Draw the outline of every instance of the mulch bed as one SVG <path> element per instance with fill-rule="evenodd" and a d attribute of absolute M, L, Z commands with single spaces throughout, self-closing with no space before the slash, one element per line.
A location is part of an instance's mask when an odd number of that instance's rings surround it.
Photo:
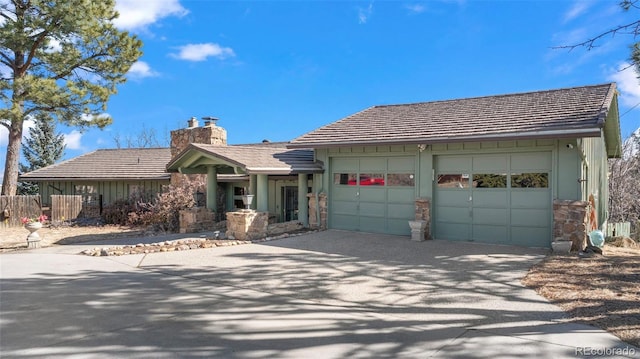
<path fill-rule="evenodd" d="M 605 244 L 604 255 L 593 254 L 589 255 L 574 253 L 563 255 L 551 255 L 533 267 L 522 281 L 524 285 L 534 289 L 541 295 L 560 307 L 568 313 L 572 321 L 593 325 L 608 331 L 630 344 L 640 347 L 640 248 L 620 248 Z"/>

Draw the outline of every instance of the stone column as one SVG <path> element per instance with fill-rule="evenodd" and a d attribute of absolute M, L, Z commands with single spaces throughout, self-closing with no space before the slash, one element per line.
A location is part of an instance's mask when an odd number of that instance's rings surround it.
<path fill-rule="evenodd" d="M 308 184 L 308 174 L 298 174 L 298 220 L 302 223 L 305 228 L 309 227 L 309 219 L 307 198 Z"/>
<path fill-rule="evenodd" d="M 257 201 L 257 211 L 262 212 L 269 212 L 268 183 L 268 174 L 257 174 L 257 189 L 256 193 Z"/>
<path fill-rule="evenodd" d="M 309 220 L 311 228 L 316 228 L 322 230 L 327 230 L 327 197 L 325 193 L 319 193 L 317 196 L 313 193 L 308 193 L 307 197 L 309 201 Z"/>
<path fill-rule="evenodd" d="M 554 223 L 552 249 L 557 250 L 565 251 L 565 248 L 571 248 L 571 251 L 578 251 L 582 250 L 586 247 L 587 239 L 587 230 L 589 202 L 584 201 L 564 200 L 554 200 L 553 205 L 553 213 Z"/>
<path fill-rule="evenodd" d="M 425 221 L 424 234 L 424 239 L 428 240 L 432 239 L 431 232 L 430 228 L 431 228 L 430 203 L 430 198 L 416 198 L 415 203 L 415 221 Z"/>
<path fill-rule="evenodd" d="M 268 213 L 264 212 L 258 212 L 246 209 L 233 212 L 227 212 L 227 230 L 226 234 L 228 238 L 242 240 L 252 240 L 266 237 L 268 229 Z"/>
<path fill-rule="evenodd" d="M 207 186 L 206 205 L 209 210 L 216 212 L 217 210 L 217 169 L 213 166 L 209 166 L 207 169 Z"/>

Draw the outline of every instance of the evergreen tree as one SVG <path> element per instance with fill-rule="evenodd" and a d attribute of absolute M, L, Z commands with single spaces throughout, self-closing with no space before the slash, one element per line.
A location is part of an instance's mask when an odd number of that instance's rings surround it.
<path fill-rule="evenodd" d="M 47 115 L 41 114 L 36 118 L 35 125 L 29 131 L 29 136 L 24 141 L 22 149 L 23 157 L 27 164 L 19 164 L 20 173 L 25 173 L 54 164 L 56 162 L 62 158 L 65 148 L 64 139 L 64 135 L 59 133 L 55 133 L 55 123 Z M 24 195 L 37 194 L 39 193 L 37 184 L 30 182 L 18 182 L 18 194 Z"/>
<path fill-rule="evenodd" d="M 49 120 L 83 128 L 94 126 L 102 128 L 112 123 L 111 117 L 103 115 L 109 97 L 117 91 L 117 85 L 126 82 L 126 74 L 141 55 L 142 42 L 136 37 L 114 27 L 113 20 L 119 15 L 115 10 L 115 0 L 14 0 L 0 2 L 0 65 L 3 69 L 3 77 L 0 83 L 0 125 L 5 126 L 9 133 L 2 189 L 3 195 L 14 195 L 16 191 L 24 120 L 46 112 Z"/>

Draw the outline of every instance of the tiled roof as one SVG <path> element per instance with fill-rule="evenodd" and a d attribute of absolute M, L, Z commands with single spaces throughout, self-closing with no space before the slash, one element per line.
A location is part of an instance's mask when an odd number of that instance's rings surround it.
<path fill-rule="evenodd" d="M 271 144 L 261 145 L 241 145 L 227 146 L 200 144 L 191 143 L 181 154 L 178 154 L 166 167 L 171 171 L 176 171 L 184 157 L 195 151 L 212 157 L 220 159 L 231 165 L 242 168 L 246 173 L 253 174 L 288 174 L 303 173 L 322 172 L 322 166 L 314 161 L 314 157 L 313 150 L 305 149 L 298 149 L 294 150 L 283 147 L 285 143 L 278 145 Z"/>
<path fill-rule="evenodd" d="M 21 175 L 20 179 L 33 181 L 44 180 L 127 180 L 153 180 L 157 179 L 166 180 L 170 179 L 170 174 L 166 172 L 165 166 L 170 161 L 170 148 L 129 148 L 127 149 L 101 149 L 49 166 Z"/>
<path fill-rule="evenodd" d="M 616 88 L 615 83 L 544 91 L 410 104 L 374 106 L 303 135 L 291 141 L 290 148 L 312 147 L 312 148 L 362 144 L 405 144 L 528 138 L 559 137 L 563 136 L 578 137 L 589 135 L 597 136 L 613 100 Z"/>

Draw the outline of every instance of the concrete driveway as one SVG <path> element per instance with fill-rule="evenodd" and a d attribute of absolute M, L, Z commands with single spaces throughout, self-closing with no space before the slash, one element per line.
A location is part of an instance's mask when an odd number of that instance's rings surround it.
<path fill-rule="evenodd" d="M 607 333 L 590 326 L 565 323 L 559 309 L 519 283 L 528 268 L 546 254 L 543 250 L 439 241 L 411 242 L 409 238 L 338 231 L 327 231 L 260 244 L 118 257 L 90 257 L 73 254 L 96 244 L 47 248 L 0 255 L 0 358 L 214 358 L 453 358 L 574 357 L 597 350 L 637 357 L 640 352 Z"/>

